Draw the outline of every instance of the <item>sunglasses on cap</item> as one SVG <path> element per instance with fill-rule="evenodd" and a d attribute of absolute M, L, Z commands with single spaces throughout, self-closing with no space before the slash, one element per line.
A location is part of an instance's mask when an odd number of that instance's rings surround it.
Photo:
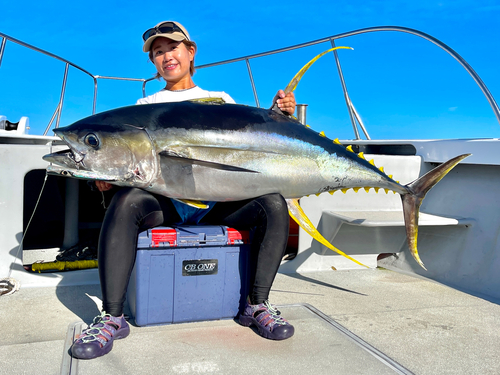
<path fill-rule="evenodd" d="M 175 23 L 171 22 L 165 22 L 153 28 L 149 29 L 144 33 L 142 37 L 144 41 L 145 41 L 151 37 L 158 34 L 167 34 L 175 32 L 180 32 L 185 36 L 188 41 L 190 39 L 189 38 L 180 27 L 178 27 Z"/>

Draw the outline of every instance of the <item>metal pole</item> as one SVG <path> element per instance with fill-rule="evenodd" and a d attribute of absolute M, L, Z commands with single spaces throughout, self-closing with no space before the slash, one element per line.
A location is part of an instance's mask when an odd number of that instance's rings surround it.
<path fill-rule="evenodd" d="M 0 47 L 0 67 L 1 65 L 1 64 L 5 48 L 6 42 L 7 41 L 6 38 L 2 37 L 2 41 Z"/>
<path fill-rule="evenodd" d="M 147 83 L 156 79 L 156 77 L 151 77 L 153 78 L 146 79 L 142 79 L 143 81 L 142 87 L 143 97 L 144 99 L 146 96 L 146 85 Z"/>
<path fill-rule="evenodd" d="M 333 51 L 341 83 L 346 103 L 353 128 L 355 136 L 355 139 L 359 140 L 360 138 L 356 123 L 351 106 L 349 105 L 350 101 L 345 82 L 342 70 L 338 56 L 337 51 L 338 50 Z M 335 43 L 333 39 L 330 40 L 332 47 L 336 47 Z"/>
<path fill-rule="evenodd" d="M 79 238 L 78 227 L 79 229 L 79 222 L 78 218 L 79 214 L 79 208 L 78 204 L 79 200 L 79 180 L 71 178 L 66 178 L 65 210 L 64 237 L 62 248 L 67 249 L 72 247 L 78 244 Z"/>
<path fill-rule="evenodd" d="M 60 119 L 62 111 L 64 97 L 67 79 L 69 65 L 70 64 L 66 63 L 64 76 L 63 81 L 62 89 L 61 91 L 61 95 L 59 103 L 59 110 L 56 122 L 56 126 L 54 127 L 58 128 L 59 127 Z"/>
<path fill-rule="evenodd" d="M 248 70 L 251 83 L 254 95 L 255 100 L 256 102 L 256 106 L 260 108 L 260 104 L 258 98 L 256 89 L 252 73 L 249 61 L 250 60 L 246 59 L 247 68 Z"/>
<path fill-rule="evenodd" d="M 48 125 L 47 126 L 43 134 L 44 136 L 47 135 L 47 134 L 51 127 L 52 123 L 54 120 L 59 110 L 59 105 L 58 105 L 51 118 Z"/>
<path fill-rule="evenodd" d="M 94 92 L 93 103 L 93 107 L 92 114 L 95 114 L 96 108 L 97 94 L 98 86 L 96 77 L 94 77 Z"/>
<path fill-rule="evenodd" d="M 358 123 L 361 128 L 367 139 L 368 140 L 370 140 L 371 139 L 360 116 L 354 106 L 351 100 L 349 103 L 355 116 Z"/>
<path fill-rule="evenodd" d="M 301 124 L 306 125 L 306 116 L 307 104 L 298 104 L 296 105 L 297 111 L 297 118 Z"/>

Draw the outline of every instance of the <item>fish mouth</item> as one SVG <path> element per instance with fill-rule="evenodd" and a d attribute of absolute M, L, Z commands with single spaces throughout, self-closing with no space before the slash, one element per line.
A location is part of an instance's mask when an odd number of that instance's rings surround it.
<path fill-rule="evenodd" d="M 90 171 L 78 169 L 65 168 L 55 165 L 49 165 L 46 170 L 49 175 L 69 177 L 86 180 L 98 180 L 110 182 L 119 181 L 119 179 L 115 176 L 109 175 L 105 175 Z"/>
<path fill-rule="evenodd" d="M 45 161 L 53 163 L 46 168 L 48 174 L 58 176 L 62 176 L 88 180 L 99 180 L 112 182 L 113 181 L 118 181 L 117 176 L 104 174 L 84 169 L 83 156 L 70 149 L 64 150 L 49 154 L 42 157 Z"/>
<path fill-rule="evenodd" d="M 54 153 L 48 154 L 43 156 L 42 159 L 48 162 L 56 164 L 64 167 L 68 167 L 72 169 L 79 169 L 84 166 L 83 159 L 84 161 L 84 156 L 76 152 L 71 149 L 62 150 Z"/>

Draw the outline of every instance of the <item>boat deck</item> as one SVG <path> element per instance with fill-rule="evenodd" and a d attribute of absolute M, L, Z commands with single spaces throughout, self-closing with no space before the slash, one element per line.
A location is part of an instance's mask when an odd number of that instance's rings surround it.
<path fill-rule="evenodd" d="M 113 350 L 106 356 L 90 361 L 73 360 L 66 352 L 73 335 L 99 313 L 95 300 L 100 297 L 99 285 L 66 286 L 39 288 L 23 288 L 14 294 L 0 297 L 0 374 L 152 374 L 156 373 L 181 374 L 213 373 L 218 374 L 236 374 L 257 371 L 274 374 L 411 374 L 500 374 L 498 355 L 500 351 L 500 306 L 431 281 L 380 269 L 337 271 L 300 274 L 278 274 L 271 293 L 271 301 L 280 306 L 283 314 L 296 328 L 296 335 L 288 340 L 278 342 L 261 339 L 254 330 L 239 325 L 233 320 L 179 324 L 150 327 L 131 326 L 131 334 L 127 339 L 115 341 Z"/>

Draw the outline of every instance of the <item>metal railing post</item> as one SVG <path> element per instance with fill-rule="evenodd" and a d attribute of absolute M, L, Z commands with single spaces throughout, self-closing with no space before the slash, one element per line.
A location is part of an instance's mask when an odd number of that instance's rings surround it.
<path fill-rule="evenodd" d="M 7 39 L 4 37 L 2 37 L 2 41 L 0 47 L 0 67 L 1 65 L 4 52 Z"/>
<path fill-rule="evenodd" d="M 92 114 L 95 114 L 96 108 L 97 95 L 98 87 L 97 78 L 95 77 L 93 77 L 94 81 L 94 90 L 93 105 Z"/>
<path fill-rule="evenodd" d="M 53 114 L 43 134 L 45 136 L 46 136 L 51 127 L 53 122 L 55 118 L 58 113 L 59 109 L 59 106 L 57 106 L 56 109 Z"/>
<path fill-rule="evenodd" d="M 369 140 L 371 139 L 360 116 L 354 106 L 352 102 L 353 101 L 349 101 L 349 104 L 358 123 L 366 137 L 368 141 Z"/>
<path fill-rule="evenodd" d="M 338 72 L 342 87 L 349 115 L 353 128 L 355 136 L 355 139 L 359 140 L 360 138 L 356 123 L 356 121 L 350 104 L 350 100 L 346 86 L 342 70 L 336 49 L 333 51 Z M 330 42 L 333 48 L 337 47 L 336 46 L 334 40 L 330 38 Z"/>
<path fill-rule="evenodd" d="M 307 104 L 296 104 L 297 113 L 297 117 L 298 121 L 304 125 L 306 125 L 306 116 Z"/>
<path fill-rule="evenodd" d="M 67 78 L 69 68 L 69 64 L 67 63 L 66 62 L 65 70 L 62 87 L 60 99 L 58 107 L 59 109 L 56 122 L 55 128 L 57 128 L 59 127 L 60 119 L 62 111 L 64 97 L 65 93 Z"/>
<path fill-rule="evenodd" d="M 249 59 L 244 60 L 246 61 L 248 71 L 252 87 L 254 95 L 255 100 L 256 102 L 256 106 L 260 108 L 260 105 L 256 89 L 255 84 L 252 73 L 250 65 Z"/>

